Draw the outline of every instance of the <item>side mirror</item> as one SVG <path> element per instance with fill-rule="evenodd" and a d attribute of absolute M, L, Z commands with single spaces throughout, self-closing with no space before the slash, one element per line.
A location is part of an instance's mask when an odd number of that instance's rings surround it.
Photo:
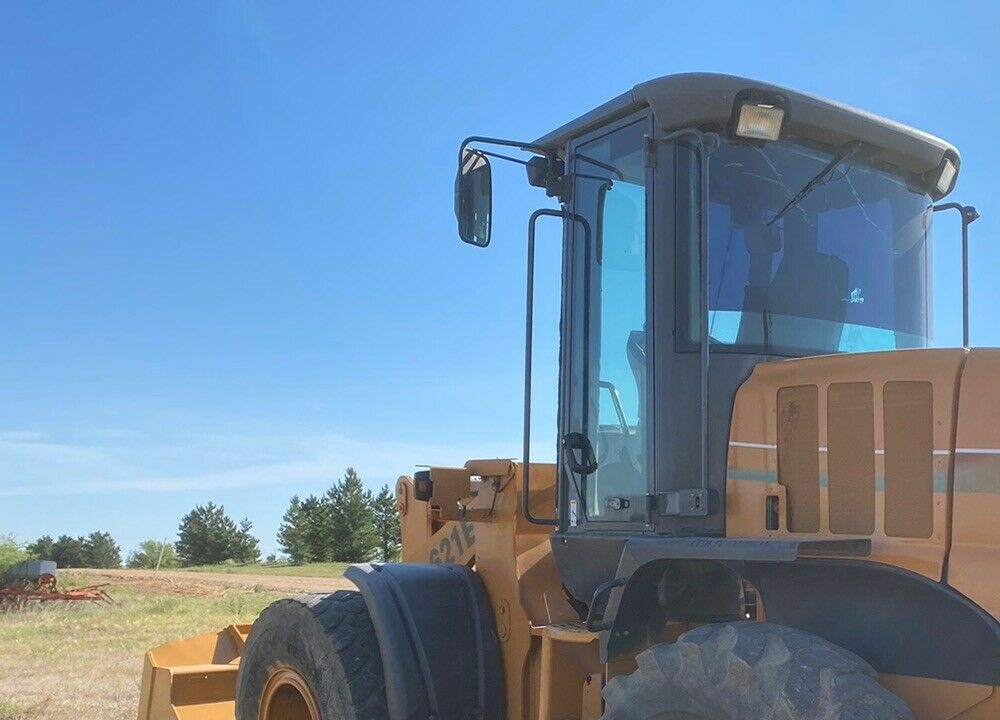
<path fill-rule="evenodd" d="M 455 211 L 458 224 L 459 235 L 462 241 L 480 247 L 487 247 L 491 238 L 492 188 L 491 167 L 487 156 L 474 149 L 463 149 L 455 184 Z"/>

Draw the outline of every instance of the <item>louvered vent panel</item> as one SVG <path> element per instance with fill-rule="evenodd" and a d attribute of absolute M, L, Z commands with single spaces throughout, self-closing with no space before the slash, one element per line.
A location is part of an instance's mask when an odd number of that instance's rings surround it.
<path fill-rule="evenodd" d="M 934 465 L 933 460 L 934 440 L 933 387 L 930 382 L 887 382 L 883 388 L 885 452 L 885 530 L 887 535 L 918 538 L 931 537 L 933 530 L 933 493 Z"/>
<path fill-rule="evenodd" d="M 816 385 L 806 385 L 781 388 L 778 393 L 778 481 L 786 487 L 788 499 L 788 528 L 793 532 L 818 532 L 820 526 L 818 389 Z"/>
<path fill-rule="evenodd" d="M 871 535 L 875 530 L 875 444 L 873 387 L 870 383 L 836 383 L 829 386 L 827 397 L 828 471 L 829 489 L 829 514 L 830 530 L 834 533 Z"/>

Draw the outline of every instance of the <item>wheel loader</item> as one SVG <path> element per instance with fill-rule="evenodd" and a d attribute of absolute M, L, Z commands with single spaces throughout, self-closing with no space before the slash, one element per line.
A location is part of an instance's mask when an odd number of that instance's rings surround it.
<path fill-rule="evenodd" d="M 402 563 L 353 565 L 345 573 L 358 589 L 282 600 L 265 610 L 255 623 L 154 648 L 146 655 L 139 720 L 653 720 L 996 720 L 1000 706 L 1000 351 L 968 347 L 968 225 L 979 216 L 973 207 L 941 200 L 953 190 L 961 167 L 957 148 L 931 135 L 838 103 L 762 82 L 718 74 L 680 74 L 645 82 L 534 141 L 470 136 L 459 148 L 454 204 L 461 240 L 484 248 L 491 241 L 493 159 L 523 164 L 528 183 L 555 200 L 531 215 L 528 227 L 523 458 L 470 460 L 462 467 L 433 467 L 400 479 L 395 490 L 402 533 Z M 563 230 L 556 463 L 530 462 L 532 335 L 536 225 L 543 220 Z M 964 348 L 934 348 L 932 227 L 937 212 L 958 210 L 962 231 Z"/>

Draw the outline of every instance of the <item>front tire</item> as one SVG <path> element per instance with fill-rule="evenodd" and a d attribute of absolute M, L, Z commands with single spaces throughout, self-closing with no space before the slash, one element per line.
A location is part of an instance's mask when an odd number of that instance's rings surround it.
<path fill-rule="evenodd" d="M 604 689 L 605 709 L 603 720 L 831 720 L 914 720 L 904 702 L 877 683 L 875 671 L 860 657 L 817 636 L 780 625 L 754 622 L 735 622 L 701 626 L 682 635 L 676 642 L 657 645 L 637 656 L 638 669 L 630 675 L 613 678 Z"/>
<path fill-rule="evenodd" d="M 254 624 L 241 658 L 236 690 L 236 720 L 385 720 L 387 713 L 383 667 L 376 634 L 364 601 L 358 592 L 345 590 L 327 594 L 306 595 L 274 603 L 264 610 Z"/>

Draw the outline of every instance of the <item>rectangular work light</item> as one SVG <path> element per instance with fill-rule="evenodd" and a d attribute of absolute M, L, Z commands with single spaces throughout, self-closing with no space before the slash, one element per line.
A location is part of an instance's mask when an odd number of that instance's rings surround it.
<path fill-rule="evenodd" d="M 736 134 L 740 137 L 763 140 L 774 141 L 779 138 L 784 116 L 784 109 L 776 105 L 761 103 L 745 102 L 740 106 L 736 129 Z"/>
<path fill-rule="evenodd" d="M 938 192 L 943 195 L 948 193 L 951 188 L 957 173 L 957 167 L 951 159 L 945 159 L 939 176 L 936 184 Z"/>

